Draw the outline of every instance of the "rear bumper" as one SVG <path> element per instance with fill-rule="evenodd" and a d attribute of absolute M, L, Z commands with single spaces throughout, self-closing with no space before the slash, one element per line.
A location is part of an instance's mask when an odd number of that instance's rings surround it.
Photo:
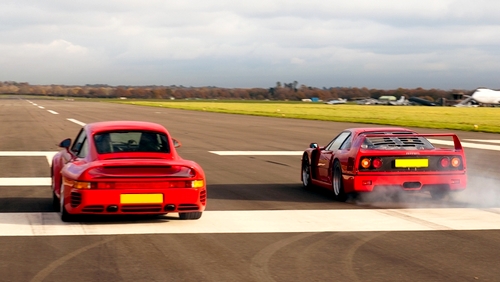
<path fill-rule="evenodd" d="M 466 189 L 467 183 L 467 178 L 465 174 L 447 174 L 445 175 L 357 175 L 344 180 L 352 183 L 346 187 L 352 187 L 352 192 L 370 192 L 380 190 L 395 189 L 411 191 L 422 191 L 439 189 L 442 190 L 457 191 Z"/>
<path fill-rule="evenodd" d="M 154 189 L 73 189 L 67 192 L 65 190 L 65 207 L 68 213 L 73 214 L 164 214 L 174 212 L 203 212 L 206 206 L 206 189 L 184 188 Z M 133 195 L 127 199 L 127 203 L 122 202 L 121 194 Z M 154 200 L 150 201 L 146 200 L 150 195 L 154 195 Z M 133 200 L 136 195 L 139 200 L 135 202 Z"/>

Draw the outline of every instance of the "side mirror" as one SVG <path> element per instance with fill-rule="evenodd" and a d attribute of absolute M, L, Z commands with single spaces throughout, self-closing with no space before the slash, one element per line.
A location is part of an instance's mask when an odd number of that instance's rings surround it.
<path fill-rule="evenodd" d="M 172 139 L 173 143 L 175 148 L 178 148 L 182 146 L 182 145 L 177 139 L 173 138 Z"/>
<path fill-rule="evenodd" d="M 69 149 L 69 148 L 71 144 L 71 138 L 67 138 L 60 142 L 59 147 L 60 147 L 64 148 Z"/>
<path fill-rule="evenodd" d="M 316 143 L 310 143 L 309 147 L 314 149 L 318 148 L 318 144 Z"/>

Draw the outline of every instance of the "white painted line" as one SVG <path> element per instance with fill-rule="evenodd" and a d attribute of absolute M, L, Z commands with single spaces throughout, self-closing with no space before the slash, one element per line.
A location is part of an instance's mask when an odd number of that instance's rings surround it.
<path fill-rule="evenodd" d="M 257 156 L 299 156 L 303 154 L 303 151 L 208 151 L 211 153 L 223 156 L 248 156 L 252 155 Z"/>
<path fill-rule="evenodd" d="M 20 157 L 29 156 L 27 157 L 36 156 L 43 156 L 52 155 L 58 152 L 50 151 L 0 151 L 0 157 Z"/>
<path fill-rule="evenodd" d="M 37 106 L 41 109 L 46 109 L 42 106 Z"/>
<path fill-rule="evenodd" d="M 37 106 L 37 104 L 36 103 L 32 103 L 32 105 Z"/>
<path fill-rule="evenodd" d="M 68 118 L 67 120 L 77 124 L 81 126 L 85 126 L 86 124 L 86 123 L 79 121 L 75 119 Z"/>
<path fill-rule="evenodd" d="M 211 153 L 222 156 L 299 156 L 303 154 L 303 151 L 208 151 Z M 488 144 L 481 144 L 466 142 L 462 142 L 462 146 L 465 148 L 470 148 L 487 150 L 491 150 L 500 151 L 500 146 Z M 448 140 L 428 139 L 431 143 L 439 145 L 455 146 L 454 145 L 453 141 Z M 500 140 L 479 140 L 473 139 L 469 141 L 485 142 L 496 143 L 500 144 Z"/>
<path fill-rule="evenodd" d="M 8 177 L 6 178 L 0 178 L 0 186 L 50 186 L 51 184 L 51 178 L 49 177 Z"/>
<path fill-rule="evenodd" d="M 500 144 L 500 140 L 493 140 L 477 139 L 465 139 L 465 140 L 473 142 L 477 142 L 490 143 Z"/>
<path fill-rule="evenodd" d="M 481 149 L 488 150 L 500 151 L 500 146 L 485 144 L 479 144 L 467 142 L 461 142 L 462 146 L 465 148 Z M 443 140 L 432 139 L 428 139 L 431 143 L 436 144 L 452 146 L 454 146 L 454 145 L 453 141 Z"/>
<path fill-rule="evenodd" d="M 49 112 L 53 114 L 59 114 L 57 112 L 50 110 L 46 110 Z"/>
<path fill-rule="evenodd" d="M 50 167 L 51 165 L 53 156 L 58 152 L 56 151 L 0 151 L 0 157 L 31 157 L 44 156 L 46 157 Z"/>
<path fill-rule="evenodd" d="M 163 234 L 218 233 L 283 233 L 306 232 L 358 232 L 381 231 L 425 231 L 448 230 L 500 230 L 500 209 L 496 208 L 491 212 L 475 209 L 398 209 L 380 210 L 376 209 L 338 210 L 277 210 L 255 211 L 205 211 L 201 219 L 188 221 L 178 220 L 176 214 L 171 214 L 164 220 L 129 223 L 105 222 L 63 223 L 59 218 L 59 213 L 0 213 L 0 236 L 43 236 L 66 235 L 104 235 L 127 234 Z"/>

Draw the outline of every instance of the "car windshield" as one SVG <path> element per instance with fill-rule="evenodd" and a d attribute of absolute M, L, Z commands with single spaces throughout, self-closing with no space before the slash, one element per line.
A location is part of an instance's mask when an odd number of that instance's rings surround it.
<path fill-rule="evenodd" d="M 170 153 L 169 143 L 166 135 L 162 133 L 146 131 L 114 131 L 112 132 L 101 132 L 94 135 L 94 140 L 97 151 L 100 154 L 126 152 L 149 152 Z"/>
<path fill-rule="evenodd" d="M 434 149 L 433 145 L 429 142 L 426 138 L 417 136 L 408 136 L 408 134 L 413 134 L 410 132 L 374 132 L 366 134 L 381 134 L 380 136 L 374 136 L 366 137 L 361 147 L 364 149 L 385 150 L 425 150 Z M 394 136 L 383 136 L 382 134 L 404 134 L 407 136 L 402 137 Z"/>

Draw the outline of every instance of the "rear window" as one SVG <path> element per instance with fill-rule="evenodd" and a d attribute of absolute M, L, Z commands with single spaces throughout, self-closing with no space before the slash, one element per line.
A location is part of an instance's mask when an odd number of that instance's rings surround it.
<path fill-rule="evenodd" d="M 400 137 L 396 136 L 377 136 L 375 137 L 366 137 L 361 147 L 365 149 L 384 150 L 425 150 L 434 149 L 433 145 L 429 142 L 426 138 L 417 136 L 413 137 L 409 136 Z M 387 134 L 413 134 L 409 132 L 396 132 L 394 133 L 384 133 Z M 377 133 L 367 133 L 370 134 L 379 134 Z"/>
<path fill-rule="evenodd" d="M 169 143 L 166 134 L 147 131 L 119 131 L 115 132 L 105 132 L 94 134 L 94 141 L 96 149 L 99 154 L 126 152 L 149 152 L 170 153 Z"/>

